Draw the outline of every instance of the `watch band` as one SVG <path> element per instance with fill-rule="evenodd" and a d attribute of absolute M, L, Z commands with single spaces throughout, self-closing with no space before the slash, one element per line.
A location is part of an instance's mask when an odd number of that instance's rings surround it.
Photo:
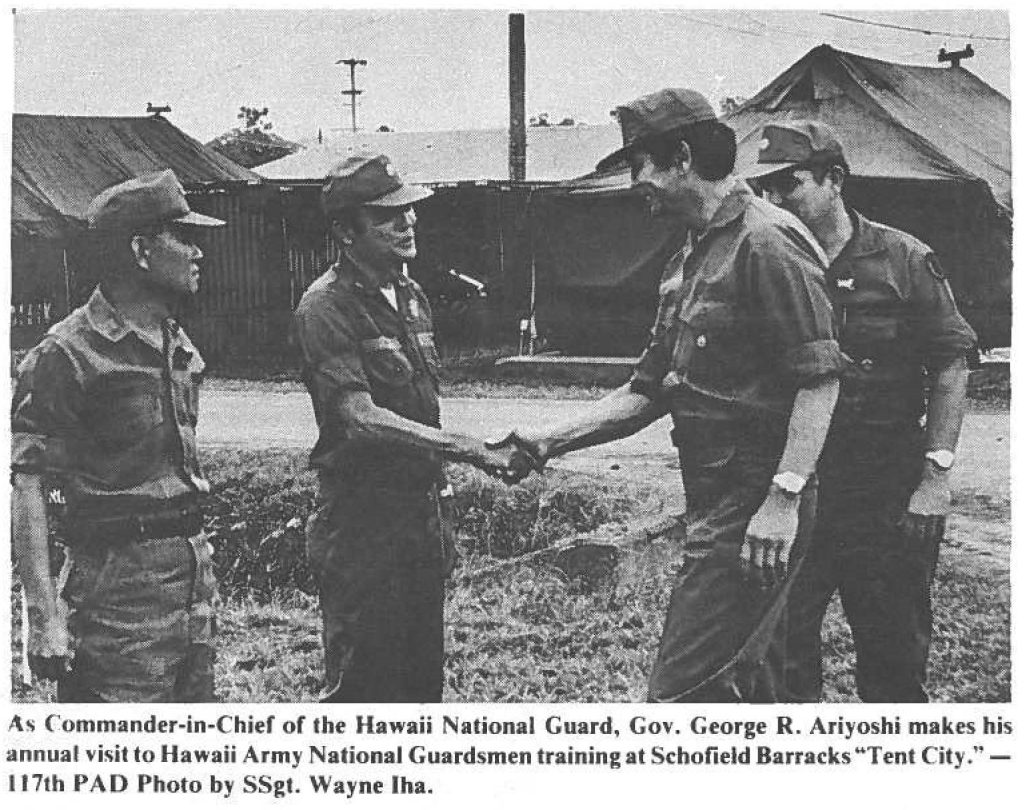
<path fill-rule="evenodd" d="M 785 494 L 790 497 L 795 497 L 799 495 L 805 487 L 807 482 L 806 478 L 796 473 L 788 472 L 777 473 L 772 479 L 772 483 L 780 489 Z"/>

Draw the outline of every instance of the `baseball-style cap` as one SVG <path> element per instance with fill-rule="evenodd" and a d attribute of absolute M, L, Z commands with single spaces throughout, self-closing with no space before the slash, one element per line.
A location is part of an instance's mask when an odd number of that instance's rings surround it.
<path fill-rule="evenodd" d="M 626 155 L 630 148 L 651 136 L 666 133 L 685 126 L 704 121 L 716 121 L 717 116 L 707 99 L 697 91 L 684 88 L 667 88 L 641 97 L 616 108 L 616 113 L 622 132 L 623 146 L 602 159 L 597 165 L 597 170 L 602 171 L 621 161 Z"/>
<path fill-rule="evenodd" d="M 174 223 L 203 227 L 219 227 L 227 224 L 222 220 L 194 212 L 189 208 L 182 185 L 171 168 L 159 172 L 147 173 L 107 188 L 94 198 L 86 210 L 86 220 L 90 229 L 104 231 L 127 231 L 164 224 Z"/>
<path fill-rule="evenodd" d="M 764 125 L 757 163 L 744 173 L 746 178 L 762 177 L 785 169 L 814 162 L 825 162 L 832 159 L 845 160 L 842 144 L 833 128 L 819 121 L 809 120 L 794 120 Z"/>
<path fill-rule="evenodd" d="M 399 207 L 406 206 L 431 196 L 433 192 L 428 188 L 403 183 L 390 159 L 384 155 L 357 155 L 348 158 L 331 170 L 323 185 L 321 199 L 324 213 L 331 213 L 360 206 L 385 207 Z"/>

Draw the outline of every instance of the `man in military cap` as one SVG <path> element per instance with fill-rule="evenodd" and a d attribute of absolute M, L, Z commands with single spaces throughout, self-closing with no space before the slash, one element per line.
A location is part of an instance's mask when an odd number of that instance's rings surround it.
<path fill-rule="evenodd" d="M 451 494 L 443 479 L 443 460 L 467 462 L 497 477 L 506 472 L 512 453 L 487 450 L 479 440 L 439 430 L 438 363 L 429 304 L 420 287 L 404 273 L 404 263 L 416 257 L 415 205 L 433 192 L 403 183 L 387 156 L 352 156 L 333 169 L 322 190 L 322 207 L 341 256 L 307 289 L 295 312 L 295 329 L 303 360 L 303 378 L 311 396 L 320 434 L 310 459 L 319 476 L 319 500 L 307 527 L 308 555 L 320 587 L 327 683 L 322 700 L 336 702 L 439 702 L 442 696 L 443 652 L 443 582 L 454 552 L 442 502 Z"/>
<path fill-rule="evenodd" d="M 707 100 L 693 90 L 667 89 L 617 108 L 624 146 L 599 164 L 601 169 L 629 159 L 634 187 L 644 194 L 654 216 L 669 217 L 690 232 L 690 244 L 673 259 L 662 280 L 659 309 L 651 335 L 630 381 L 576 418 L 544 429 L 516 431 L 499 446 L 513 445 L 541 460 L 632 434 L 669 411 L 673 417 L 672 441 L 678 448 L 687 500 L 689 552 L 704 555 L 684 571 L 673 590 L 660 647 L 649 681 L 649 700 L 703 702 L 784 700 L 779 632 L 792 573 L 801 558 L 794 541 L 807 538 L 814 510 L 813 474 L 837 392 L 841 361 L 824 282 L 824 256 L 802 223 L 754 196 L 748 186 L 733 175 L 736 150 L 735 132 L 717 119 Z"/>
<path fill-rule="evenodd" d="M 831 432 L 820 463 L 820 510 L 816 541 L 794 586 L 790 624 L 790 686 L 793 699 L 819 700 L 822 688 L 820 634 L 823 616 L 834 592 L 838 590 L 855 640 L 857 688 L 862 700 L 873 702 L 926 702 L 925 679 L 931 631 L 930 591 L 951 497 L 949 478 L 965 409 L 968 372 L 966 358 L 977 338 L 959 313 L 934 251 L 913 236 L 870 220 L 845 205 L 842 194 L 850 168 L 834 129 L 818 121 L 797 120 L 764 127 L 757 166 L 749 173 L 774 201 L 803 220 L 828 255 L 827 286 L 840 322 L 840 345 L 848 359 Z"/>
<path fill-rule="evenodd" d="M 19 366 L 12 407 L 13 535 L 17 566 L 26 596 L 29 664 L 38 677 L 58 680 L 58 699 L 73 702 L 209 701 L 213 699 L 213 605 L 215 587 L 209 546 L 202 532 L 201 496 L 209 490 L 196 456 L 197 395 L 204 364 L 200 354 L 172 316 L 180 302 L 196 294 L 200 280 L 198 232 L 225 223 L 191 211 L 180 183 L 170 169 L 132 179 L 106 189 L 91 202 L 85 216 L 107 259 L 100 283 L 86 303 L 52 328 Z M 64 528 L 70 571 L 63 594 L 70 609 L 70 622 L 51 575 L 45 492 L 59 484 L 67 501 Z"/>

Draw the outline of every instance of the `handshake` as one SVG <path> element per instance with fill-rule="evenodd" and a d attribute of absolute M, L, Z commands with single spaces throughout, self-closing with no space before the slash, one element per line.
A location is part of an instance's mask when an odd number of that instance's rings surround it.
<path fill-rule="evenodd" d="M 531 472 L 542 470 L 547 460 L 546 448 L 540 443 L 525 440 L 513 429 L 504 438 L 484 440 L 484 449 L 474 461 L 474 465 L 490 475 L 503 481 L 507 484 L 515 484 L 529 476 Z"/>

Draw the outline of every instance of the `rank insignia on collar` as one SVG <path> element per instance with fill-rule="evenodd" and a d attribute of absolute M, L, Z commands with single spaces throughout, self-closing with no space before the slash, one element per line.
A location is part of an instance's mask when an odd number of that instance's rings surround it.
<path fill-rule="evenodd" d="M 852 291 L 855 289 L 855 283 L 853 278 L 838 278 L 836 281 L 836 286 L 841 289 Z"/>

